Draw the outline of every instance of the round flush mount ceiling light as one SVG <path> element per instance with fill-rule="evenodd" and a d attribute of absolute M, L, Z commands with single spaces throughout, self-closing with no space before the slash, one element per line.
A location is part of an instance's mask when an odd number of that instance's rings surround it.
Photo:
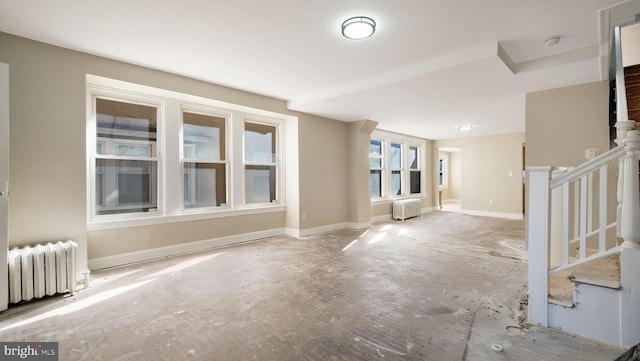
<path fill-rule="evenodd" d="M 353 17 L 343 22 L 342 27 L 342 33 L 346 38 L 356 40 L 364 39 L 372 36 L 375 32 L 376 24 L 374 20 L 367 17 L 359 16 L 357 17 Z"/>
<path fill-rule="evenodd" d="M 474 125 L 472 124 L 461 124 L 457 126 L 457 129 L 461 131 L 468 131 L 474 128 Z"/>

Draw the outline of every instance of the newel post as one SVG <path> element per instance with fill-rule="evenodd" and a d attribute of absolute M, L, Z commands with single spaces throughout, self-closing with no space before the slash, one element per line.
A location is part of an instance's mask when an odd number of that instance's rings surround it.
<path fill-rule="evenodd" d="M 528 276 L 528 323 L 548 327 L 548 287 L 550 216 L 550 191 L 549 186 L 552 167 L 527 167 L 528 200 L 527 209 L 527 238 L 529 253 Z"/>
<path fill-rule="evenodd" d="M 621 232 L 623 199 L 624 179 L 624 167 L 625 157 L 622 157 L 619 161 L 617 191 L 617 203 L 618 201 L 616 216 L 616 235 L 618 238 L 622 238 Z M 623 120 L 624 121 L 619 121 L 615 124 L 617 132 L 615 141 L 618 146 L 624 146 L 624 139 L 629 131 L 633 129 L 635 125 L 635 121 Z"/>
<path fill-rule="evenodd" d="M 640 240 L 640 186 L 638 156 L 640 153 L 640 132 L 636 130 L 628 132 L 623 141 L 626 151 L 624 159 L 624 173 L 622 203 L 621 226 L 621 235 L 624 240 L 623 247 L 628 248 L 640 248 L 639 242 Z"/>
<path fill-rule="evenodd" d="M 628 132 L 623 141 L 626 151 L 624 162 L 623 198 L 621 221 L 621 235 L 624 240 L 620 258 L 622 296 L 620 305 L 621 333 L 620 347 L 630 347 L 640 342 L 640 319 L 637 312 L 640 307 L 640 247 L 639 243 L 640 239 L 640 189 L 639 168 L 640 144 L 640 131 L 634 130 Z"/>

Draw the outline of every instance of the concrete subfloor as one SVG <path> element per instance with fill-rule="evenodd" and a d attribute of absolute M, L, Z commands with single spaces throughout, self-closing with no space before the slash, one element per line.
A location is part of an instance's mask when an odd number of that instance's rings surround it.
<path fill-rule="evenodd" d="M 456 360 L 613 360 L 625 351 L 546 329 L 522 326 L 518 321 L 521 297 L 526 293 L 527 263 L 522 259 L 523 221 L 471 216 L 458 213 L 434 212 L 409 220 L 378 223 L 366 231 L 343 230 L 297 239 L 277 237 L 225 248 L 111 269 L 93 272 L 91 287 L 68 297 L 58 296 L 14 306 L 0 314 L 0 341 L 59 341 L 60 360 L 431 360 L 439 361 Z M 502 345 L 503 352 L 493 351 L 492 344 Z"/>

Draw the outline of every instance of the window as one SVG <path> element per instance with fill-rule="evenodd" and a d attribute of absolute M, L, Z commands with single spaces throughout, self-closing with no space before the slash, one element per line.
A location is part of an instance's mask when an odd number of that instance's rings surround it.
<path fill-rule="evenodd" d="M 285 122 L 295 117 L 171 91 L 114 80 L 87 74 L 87 198 L 89 231 L 188 220 L 196 220 L 237 215 L 284 211 L 283 181 L 284 167 L 284 142 L 280 135 L 285 134 Z"/>
<path fill-rule="evenodd" d="M 194 208 L 217 207 L 226 205 L 227 199 L 226 177 L 227 173 L 226 150 L 226 127 L 227 121 L 226 117 L 207 114 L 201 114 L 185 110 L 182 114 L 183 121 L 182 132 L 183 154 L 183 208 Z"/>
<path fill-rule="evenodd" d="M 95 211 L 96 215 L 138 212 L 146 212 L 157 209 L 158 189 L 157 119 L 158 111 L 157 107 L 107 99 L 97 98 L 95 106 L 96 111 L 95 160 Z"/>
<path fill-rule="evenodd" d="M 440 154 L 439 157 L 438 167 L 439 175 L 438 179 L 439 179 L 438 183 L 440 189 L 446 189 L 448 186 L 448 156 L 446 155 Z"/>
<path fill-rule="evenodd" d="M 417 194 L 421 193 L 421 173 L 420 168 L 419 147 L 415 146 L 409 146 L 409 156 L 410 184 L 410 194 Z"/>
<path fill-rule="evenodd" d="M 424 155 L 425 144 L 421 139 L 375 130 L 372 134 L 369 153 L 370 165 L 370 195 L 372 199 L 380 200 L 406 197 L 410 195 L 424 195 L 423 183 Z"/>
<path fill-rule="evenodd" d="M 391 194 L 395 196 L 399 196 L 403 194 L 403 188 L 402 186 L 404 177 L 403 176 L 403 151 L 403 145 L 398 143 L 391 143 L 391 152 L 390 156 L 391 162 Z"/>
<path fill-rule="evenodd" d="M 371 139 L 370 142 L 370 150 L 369 154 L 370 162 L 370 194 L 371 198 L 378 198 L 382 197 L 382 178 L 383 160 L 382 155 L 383 142 L 380 140 Z"/>
<path fill-rule="evenodd" d="M 277 129 L 276 125 L 262 124 L 251 122 L 245 122 L 244 127 L 244 136 L 245 200 L 245 204 L 266 203 L 277 201 L 276 187 L 277 181 Z"/>

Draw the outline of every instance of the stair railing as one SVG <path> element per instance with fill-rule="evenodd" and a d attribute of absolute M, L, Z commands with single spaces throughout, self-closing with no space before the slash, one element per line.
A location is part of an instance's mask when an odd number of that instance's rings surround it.
<path fill-rule="evenodd" d="M 613 33 L 612 60 L 612 75 L 616 80 L 617 146 L 602 155 L 568 171 L 558 171 L 549 166 L 527 168 L 528 199 L 527 204 L 527 238 L 529 253 L 529 284 L 528 313 L 529 323 L 548 327 L 549 275 L 566 269 L 620 252 L 622 264 L 626 253 L 630 257 L 640 256 L 640 184 L 639 171 L 640 149 L 640 132 L 633 129 L 637 123 L 628 119 L 621 46 L 621 28 L 616 26 Z M 635 302 L 632 307 L 623 308 L 621 315 L 621 329 L 633 330 L 622 338 L 637 339 L 640 335 L 637 325 L 628 321 L 629 317 L 623 317 L 626 309 L 637 309 Z M 637 271 L 633 268 L 633 284 L 638 283 Z M 623 288 L 625 281 L 625 267 L 621 264 Z M 622 245 L 618 245 L 619 236 L 623 239 Z M 616 193 L 615 200 L 608 196 Z M 621 340 L 621 344 L 626 344 L 626 340 Z"/>
<path fill-rule="evenodd" d="M 548 308 L 549 276 L 572 267 L 620 252 L 621 247 L 617 244 L 615 234 L 617 198 L 609 196 L 615 193 L 617 184 L 616 179 L 619 162 L 626 154 L 625 147 L 619 146 L 598 157 L 569 170 L 559 172 L 551 167 L 528 167 L 527 236 L 529 255 L 529 310 L 528 314 L 530 323 L 548 327 Z"/>

